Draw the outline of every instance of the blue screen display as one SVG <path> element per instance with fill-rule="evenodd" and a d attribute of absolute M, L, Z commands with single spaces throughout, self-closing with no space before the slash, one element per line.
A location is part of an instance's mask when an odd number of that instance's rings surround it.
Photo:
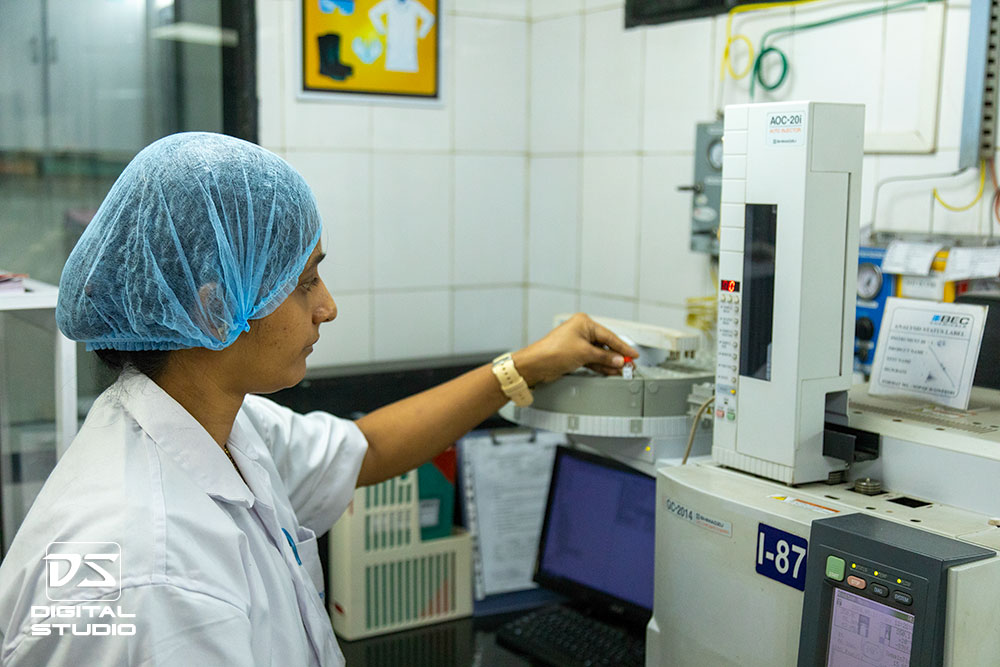
<path fill-rule="evenodd" d="M 548 575 L 564 578 L 583 586 L 651 610 L 653 605 L 655 523 L 655 479 L 639 472 L 621 470 L 567 455 L 557 456 L 546 520 L 546 530 L 539 569 Z"/>

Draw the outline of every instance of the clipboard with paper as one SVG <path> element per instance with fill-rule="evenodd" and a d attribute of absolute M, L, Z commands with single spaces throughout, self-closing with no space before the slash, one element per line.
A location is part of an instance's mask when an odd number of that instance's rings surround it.
<path fill-rule="evenodd" d="M 487 596 L 536 588 L 532 578 L 556 446 L 567 442 L 564 434 L 519 429 L 505 429 L 498 431 L 477 431 L 458 442 L 459 468 L 462 501 L 466 525 L 473 538 L 474 598 L 481 601 Z"/>

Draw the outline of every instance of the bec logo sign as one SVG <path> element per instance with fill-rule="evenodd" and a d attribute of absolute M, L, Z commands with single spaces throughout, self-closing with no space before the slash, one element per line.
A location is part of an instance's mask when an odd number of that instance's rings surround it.
<path fill-rule="evenodd" d="M 53 542 L 48 545 L 44 558 L 46 570 L 46 591 L 49 601 L 86 601 L 117 600 L 121 594 L 121 546 L 113 542 Z"/>

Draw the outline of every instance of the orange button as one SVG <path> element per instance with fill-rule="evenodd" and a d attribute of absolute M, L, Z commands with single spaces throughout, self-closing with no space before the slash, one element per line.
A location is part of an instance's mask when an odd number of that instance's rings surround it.
<path fill-rule="evenodd" d="M 854 576 L 847 576 L 846 582 L 851 586 L 862 590 L 866 588 L 867 583 L 864 579 Z"/>

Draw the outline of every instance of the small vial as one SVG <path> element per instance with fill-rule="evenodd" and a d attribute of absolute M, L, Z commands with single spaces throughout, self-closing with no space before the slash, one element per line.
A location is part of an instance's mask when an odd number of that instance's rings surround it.
<path fill-rule="evenodd" d="M 624 357 L 624 364 L 622 370 L 622 377 L 627 380 L 632 380 L 634 376 L 634 364 L 631 357 Z"/>

